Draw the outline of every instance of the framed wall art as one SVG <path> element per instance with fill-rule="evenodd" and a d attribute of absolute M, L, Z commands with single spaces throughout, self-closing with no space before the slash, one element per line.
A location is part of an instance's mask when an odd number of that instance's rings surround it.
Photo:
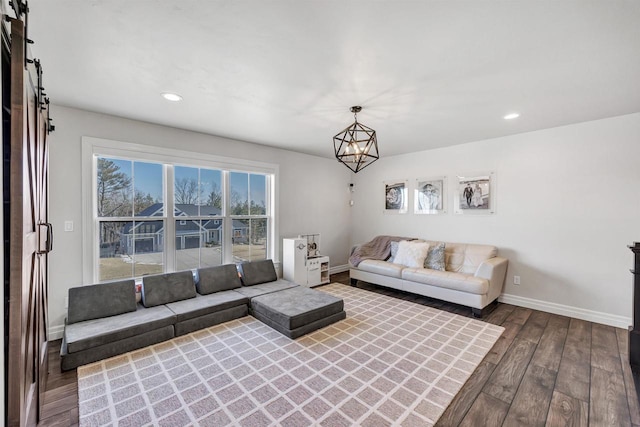
<path fill-rule="evenodd" d="M 447 179 L 443 176 L 438 177 L 422 178 L 416 179 L 416 186 L 414 190 L 414 214 L 443 214 L 447 212 L 446 209 L 447 203 L 446 199 L 447 187 Z"/>
<path fill-rule="evenodd" d="M 478 173 L 458 175 L 454 191 L 454 212 L 457 214 L 494 214 L 496 211 L 496 202 L 495 193 L 496 177 L 494 172 L 487 172 L 483 173 Z"/>
<path fill-rule="evenodd" d="M 384 195 L 385 199 L 384 204 L 385 208 L 384 213 L 397 213 L 402 214 L 407 212 L 408 208 L 408 184 L 407 180 L 396 180 L 392 181 L 384 181 Z"/>

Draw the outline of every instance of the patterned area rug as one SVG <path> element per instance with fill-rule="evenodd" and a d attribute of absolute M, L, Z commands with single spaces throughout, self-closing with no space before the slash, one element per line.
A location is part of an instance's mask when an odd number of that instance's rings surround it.
<path fill-rule="evenodd" d="M 211 426 L 306 426 L 310 425 L 333 426 L 425 426 L 434 424 L 503 331 L 501 327 L 364 290 L 335 283 L 318 289 L 344 299 L 348 318 L 296 340 L 287 338 L 250 316 L 206 329 L 130 353 L 78 368 L 78 383 L 80 426 L 110 425 Z"/>

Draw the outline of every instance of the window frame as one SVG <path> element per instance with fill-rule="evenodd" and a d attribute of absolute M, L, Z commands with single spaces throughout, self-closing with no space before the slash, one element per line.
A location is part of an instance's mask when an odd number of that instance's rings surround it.
<path fill-rule="evenodd" d="M 247 173 L 247 177 L 250 181 L 250 175 L 254 172 L 248 172 L 235 170 L 231 170 L 228 175 L 226 191 L 228 196 L 226 201 L 228 210 L 226 216 L 229 220 L 231 224 L 231 231 L 232 235 L 231 242 L 231 251 L 233 256 L 233 249 L 234 239 L 239 238 L 244 238 L 241 231 L 237 236 L 233 228 L 233 223 L 237 220 L 241 222 L 247 220 L 250 225 L 252 220 L 266 219 L 269 220 L 269 209 L 270 211 L 269 203 L 268 176 L 266 185 L 267 187 L 265 214 L 251 214 L 251 185 L 249 180 L 247 191 L 248 191 L 247 197 L 248 207 L 249 214 L 233 214 L 231 211 L 231 180 L 230 173 Z M 250 244 L 251 238 L 251 226 L 248 229 L 248 239 Z M 268 239 L 270 235 L 267 233 Z M 269 258 L 268 253 L 267 254 L 267 258 Z"/>
<path fill-rule="evenodd" d="M 99 283 L 100 223 L 97 214 L 97 181 L 96 170 L 98 157 L 118 158 L 134 161 L 156 162 L 163 164 L 163 195 L 165 206 L 164 215 L 151 219 L 164 221 L 165 236 L 163 272 L 176 272 L 175 221 L 182 218 L 174 216 L 174 166 L 185 166 L 221 170 L 224 196 L 222 214 L 219 218 L 223 226 L 223 263 L 233 263 L 232 248 L 232 217 L 229 211 L 229 172 L 263 174 L 267 175 L 266 196 L 266 215 L 247 216 L 246 219 L 267 218 L 268 225 L 266 257 L 276 260 L 279 253 L 278 224 L 278 193 L 279 165 L 274 164 L 154 146 L 82 136 L 82 181 L 83 255 L 83 280 L 85 284 Z M 145 218 L 133 216 L 137 221 Z"/>

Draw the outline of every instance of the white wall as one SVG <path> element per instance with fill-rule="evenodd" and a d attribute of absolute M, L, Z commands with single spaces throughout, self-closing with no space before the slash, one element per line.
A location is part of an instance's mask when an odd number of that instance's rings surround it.
<path fill-rule="evenodd" d="M 51 112 L 57 130 L 50 135 L 50 220 L 54 227 L 54 249 L 50 256 L 50 294 L 49 299 L 50 331 L 54 339 L 61 336 L 66 310 L 64 306 L 68 288 L 82 285 L 82 251 L 81 136 L 88 136 L 167 148 L 179 148 L 189 151 L 270 163 L 279 165 L 279 240 L 300 234 L 321 233 L 322 254 L 330 256 L 332 265 L 346 265 L 351 237 L 348 218 L 350 214 L 348 184 L 350 180 L 350 171 L 333 160 L 187 131 L 54 105 Z M 63 232 L 63 225 L 66 220 L 74 221 L 74 232 Z M 279 261 L 282 249 L 274 258 Z"/>
<path fill-rule="evenodd" d="M 82 285 L 81 149 L 81 136 L 90 136 L 169 148 L 182 147 L 186 150 L 280 164 L 279 239 L 303 233 L 322 233 L 322 251 L 330 256 L 333 266 L 346 264 L 350 246 L 381 234 L 407 235 L 445 241 L 495 244 L 510 263 L 504 297 L 506 301 L 623 327 L 630 322 L 632 289 L 632 255 L 626 246 L 640 239 L 640 124 L 640 114 L 635 114 L 394 157 L 384 157 L 384 146 L 394 142 L 381 139 L 382 159 L 354 176 L 336 161 L 212 136 L 58 106 L 52 107 L 56 130 L 51 136 L 51 220 L 54 225 L 55 245 L 51 257 L 50 282 L 50 323 L 53 338 L 59 337 L 65 315 L 64 302 L 68 287 Z M 492 216 L 461 216 L 452 214 L 452 197 L 448 198 L 449 215 L 383 215 L 383 180 L 408 178 L 412 187 L 414 178 L 447 175 L 452 188 L 457 173 L 493 171 L 497 174 L 497 213 Z M 61 229 L 65 220 L 75 221 L 75 231 L 67 234 Z M 512 285 L 513 274 L 521 276 L 522 285 Z M 355 192 L 350 194 L 347 184 L 355 181 Z M 352 196 L 356 205 L 349 209 L 348 201 Z M 410 212 L 414 202 L 411 194 Z"/>
<path fill-rule="evenodd" d="M 394 143 L 380 138 L 382 159 L 356 175 L 355 205 L 352 209 L 353 243 L 366 241 L 379 234 L 413 236 L 444 241 L 493 244 L 510 261 L 504 300 L 623 327 L 631 322 L 632 277 L 629 272 L 634 259 L 627 245 L 640 239 L 640 113 L 439 149 L 384 158 L 384 145 Z M 492 216 L 453 215 L 451 190 L 449 196 L 449 215 L 412 215 L 413 195 L 410 196 L 410 213 L 405 215 L 383 215 L 383 180 L 409 178 L 411 190 L 416 177 L 448 175 L 450 190 L 457 175 L 477 171 L 495 171 L 497 175 L 497 213 Z M 521 286 L 513 285 L 513 275 L 521 276 Z"/>

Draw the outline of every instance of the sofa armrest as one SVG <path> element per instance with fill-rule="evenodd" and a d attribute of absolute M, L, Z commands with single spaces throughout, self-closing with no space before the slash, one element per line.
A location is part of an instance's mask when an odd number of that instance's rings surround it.
<path fill-rule="evenodd" d="M 353 245 L 350 252 L 350 256 L 354 254 L 353 253 L 356 249 L 357 248 L 361 245 L 358 244 L 357 245 Z"/>
<path fill-rule="evenodd" d="M 493 257 L 481 263 L 478 268 L 474 276 L 486 279 L 489 281 L 489 301 L 492 301 L 501 295 L 507 270 L 508 260 L 502 257 Z"/>
<path fill-rule="evenodd" d="M 350 259 L 356 249 L 360 246 L 361 246 L 360 244 L 356 244 L 351 247 L 350 256 L 349 254 L 348 263 L 350 268 L 358 268 L 353 266 L 355 265 L 352 264 Z"/>

